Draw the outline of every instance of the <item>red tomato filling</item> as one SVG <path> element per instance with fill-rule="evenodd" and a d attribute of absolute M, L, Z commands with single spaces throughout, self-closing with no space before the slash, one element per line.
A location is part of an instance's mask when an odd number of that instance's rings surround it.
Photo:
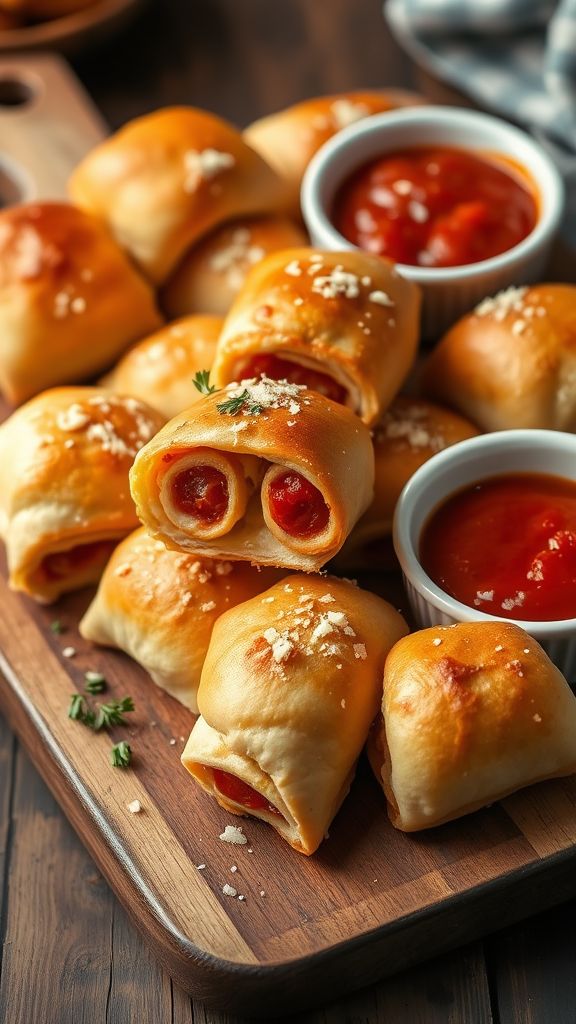
<path fill-rule="evenodd" d="M 190 467 L 175 475 L 171 483 L 171 497 L 177 509 L 184 514 L 207 524 L 212 524 L 221 520 L 227 511 L 229 499 L 228 484 L 225 475 L 212 466 L 199 464 Z"/>
<path fill-rule="evenodd" d="M 42 562 L 42 568 L 45 575 L 49 580 L 59 580 L 84 570 L 94 563 L 105 564 L 116 546 L 117 541 L 100 541 L 78 545 L 68 550 L 47 555 Z"/>
<path fill-rule="evenodd" d="M 531 232 L 537 221 L 537 206 L 533 195 L 518 173 L 469 152 L 455 149 L 415 147 L 380 158 L 360 168 L 342 187 L 336 199 L 334 210 L 334 224 L 346 238 L 361 248 L 409 265 L 432 267 L 460 266 L 481 261 L 511 249 Z"/>
<path fill-rule="evenodd" d="M 269 488 L 268 495 L 270 514 L 275 523 L 288 534 L 295 537 L 307 538 L 322 532 L 329 522 L 330 511 L 320 491 L 302 475 L 293 471 L 288 471 L 275 477 Z"/>
<path fill-rule="evenodd" d="M 280 812 L 261 794 L 246 783 L 230 773 L 212 768 L 214 785 L 220 794 L 249 810 L 263 810 L 282 817 Z"/>
<path fill-rule="evenodd" d="M 450 595 L 470 606 L 497 616 L 522 620 L 545 621 L 568 619 L 576 616 L 576 482 L 545 475 L 518 474 L 513 476 L 488 479 L 455 494 L 431 516 L 423 531 L 420 548 L 421 562 L 429 576 Z"/>
<path fill-rule="evenodd" d="M 340 404 L 344 404 L 347 396 L 346 390 L 332 378 L 328 375 L 310 368 L 290 361 L 271 354 L 262 354 L 252 357 L 243 368 L 241 374 L 242 378 L 260 377 L 262 374 L 273 380 L 286 380 L 290 383 L 304 385 L 309 388 Z"/>

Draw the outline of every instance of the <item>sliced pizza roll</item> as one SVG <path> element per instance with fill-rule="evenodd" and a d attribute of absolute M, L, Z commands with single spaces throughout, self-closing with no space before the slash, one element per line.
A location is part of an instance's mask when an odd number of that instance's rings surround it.
<path fill-rule="evenodd" d="M 138 397 L 170 418 L 191 405 L 201 396 L 193 383 L 193 379 L 199 371 L 211 369 L 217 341 L 223 322 L 222 318 L 215 316 L 195 315 L 169 324 L 131 348 L 115 367 L 100 383 L 115 392 Z"/>
<path fill-rule="evenodd" d="M 303 230 L 287 218 L 274 217 L 258 218 L 253 217 L 224 224 L 190 249 L 164 287 L 162 293 L 162 305 L 169 315 L 175 317 L 199 312 L 226 315 L 237 293 L 243 285 L 249 270 L 270 252 L 307 244 L 307 236 Z"/>
<path fill-rule="evenodd" d="M 534 639 L 514 623 L 481 621 L 426 629 L 406 637 L 393 648 L 386 662 L 382 714 L 371 735 L 369 750 L 371 763 L 388 800 L 389 815 L 394 826 L 408 832 L 436 826 L 476 810 L 533 783 L 576 772 L 576 698 L 561 674 Z"/>
<path fill-rule="evenodd" d="M 193 555 L 173 552 L 140 528 L 120 543 L 108 562 L 95 597 L 80 623 L 81 636 L 96 643 L 121 649 L 141 665 L 150 675 L 155 683 L 197 714 L 197 692 L 203 663 L 216 619 L 225 611 L 267 589 L 283 575 L 282 570 L 254 567 L 245 563 L 200 559 Z"/>
<path fill-rule="evenodd" d="M 164 422 L 162 415 L 135 399 L 111 395 L 102 389 L 87 387 L 68 387 L 46 391 L 17 410 L 0 427 L 0 536 L 6 544 L 10 586 L 48 604 L 61 594 L 97 581 L 116 543 L 139 524 L 128 483 L 128 471 L 138 450 L 151 438 Z"/>
<path fill-rule="evenodd" d="M 213 365 L 213 381 L 218 385 L 260 374 L 308 386 L 349 407 L 369 425 L 374 424 L 400 388 L 413 363 L 417 347 L 420 304 L 419 287 L 398 275 L 391 262 L 361 251 L 329 252 L 307 248 L 287 250 L 269 255 L 250 272 L 225 321 Z"/>
<path fill-rule="evenodd" d="M 98 219 L 66 203 L 34 202 L 9 208 L 0 212 L 0 388 L 11 403 L 17 404 L 51 386 L 82 381 L 106 369 L 136 340 L 159 327 L 163 320 L 156 308 L 152 290 Z"/>
<path fill-rule="evenodd" d="M 427 103 L 423 96 L 397 89 L 390 89 L 383 91 L 355 91 L 308 99 L 290 107 L 255 121 L 244 132 L 245 139 L 278 173 L 286 182 L 292 212 L 297 213 L 300 208 L 299 200 L 302 177 L 312 157 L 333 136 L 350 125 L 369 116 L 401 107 Z"/>
<path fill-rule="evenodd" d="M 89 152 L 73 173 L 69 185 L 70 196 L 77 205 L 103 218 L 119 242 L 154 282 L 161 283 L 177 265 L 186 250 L 205 234 L 227 220 L 253 214 L 275 212 L 285 203 L 285 186 L 275 173 L 230 124 L 211 113 L 193 108 L 175 107 L 163 109 L 136 119 Z"/>
<path fill-rule="evenodd" d="M 374 469 L 373 449 L 368 429 L 349 410 L 299 385 L 263 380 L 248 380 L 209 395 L 169 423 L 137 457 L 131 475 L 131 487 L 140 518 L 148 530 L 171 547 L 213 557 L 222 557 L 315 571 L 339 550 L 357 519 L 371 501 Z"/>
<path fill-rule="evenodd" d="M 204 665 L 198 695 L 200 715 L 181 757 L 190 774 L 226 809 L 237 814 L 249 814 L 270 823 L 298 852 L 313 854 L 349 790 L 358 757 L 379 704 L 385 658 L 392 645 L 408 631 L 405 621 L 387 602 L 344 581 L 329 577 L 288 576 L 263 594 L 225 613 L 216 623 Z"/>
<path fill-rule="evenodd" d="M 447 409 L 421 399 L 397 396 L 373 431 L 375 459 L 375 479 L 374 498 L 369 508 L 358 522 L 338 557 L 338 564 L 361 569 L 388 567 L 392 564 L 391 547 L 387 542 L 391 535 L 394 511 L 402 489 L 416 470 L 435 454 L 449 446 L 480 433 L 472 423 Z"/>

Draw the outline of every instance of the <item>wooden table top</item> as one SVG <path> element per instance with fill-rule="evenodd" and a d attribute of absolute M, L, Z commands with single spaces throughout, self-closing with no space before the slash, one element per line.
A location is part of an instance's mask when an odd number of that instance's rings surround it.
<path fill-rule="evenodd" d="M 149 953 L 10 732 L 0 718 L 0 1021 L 6 1024 L 238 1024 L 241 1020 L 203 1007 L 184 996 Z M 414 72 L 389 35 L 381 15 L 381 0 L 274 0 L 152 0 L 137 23 L 104 47 L 75 59 L 75 69 L 112 127 L 161 105 L 184 103 L 209 108 L 240 124 L 311 95 L 351 88 L 418 85 Z M 573 1024 L 576 1020 L 576 914 L 572 902 L 409 971 L 329 1007 L 293 1018 L 299 1024 L 536 1024 Z M 276 1019 L 278 1007 L 263 1008 L 267 1022 Z"/>

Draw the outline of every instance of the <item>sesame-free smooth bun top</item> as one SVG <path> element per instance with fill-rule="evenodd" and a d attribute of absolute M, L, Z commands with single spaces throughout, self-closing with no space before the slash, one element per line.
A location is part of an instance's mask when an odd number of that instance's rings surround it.
<path fill-rule="evenodd" d="M 105 219 L 119 242 L 154 282 L 163 282 L 190 246 L 223 221 L 251 214 L 275 212 L 283 205 L 284 186 L 275 173 L 230 124 L 213 114 L 193 108 L 176 107 L 163 109 L 132 121 L 89 153 L 76 169 L 70 179 L 69 192 L 75 202 Z"/>
<path fill-rule="evenodd" d="M 139 453 L 131 473 L 131 489 L 141 519 L 148 529 L 171 547 L 208 556 L 236 559 L 315 572 L 340 549 L 351 529 L 372 498 L 374 457 L 369 431 L 351 411 L 302 386 L 260 378 L 244 380 L 209 394 L 173 420 Z"/>
<path fill-rule="evenodd" d="M 244 283 L 248 271 L 270 252 L 307 244 L 307 237 L 304 231 L 286 217 L 251 217 L 231 222 L 217 228 L 190 249 L 164 287 L 162 293 L 162 307 L 172 316 L 181 316 L 192 313 L 210 313 L 224 316 L 228 311 L 236 295 Z"/>
<path fill-rule="evenodd" d="M 332 252 L 309 248 L 283 250 L 268 256 L 251 270 L 226 319 L 218 344 L 212 374 L 217 385 L 263 373 L 267 376 L 302 383 L 353 409 L 369 426 L 375 423 L 401 386 L 415 359 L 419 330 L 420 292 L 418 287 L 399 275 L 391 262 L 361 251 Z"/>
<path fill-rule="evenodd" d="M 62 593 L 97 580 L 115 543 L 139 524 L 129 490 L 128 471 L 138 450 L 153 436 L 165 420 L 159 413 L 132 397 L 116 396 L 96 387 L 66 387 L 45 391 L 14 412 L 0 427 L 0 535 L 6 544 L 11 586 L 43 601 L 52 601 Z"/>
<path fill-rule="evenodd" d="M 160 326 L 161 321 L 150 286 L 142 279 L 100 220 L 67 203 L 51 202 L 33 202 L 0 211 L 0 388 L 11 402 L 18 403 L 52 385 L 80 381 L 106 368 L 136 339 Z"/>
<path fill-rule="evenodd" d="M 223 614 L 215 625 L 198 689 L 200 716 L 181 758 L 186 768 L 229 812 L 254 814 L 271 824 L 295 849 L 310 855 L 318 846 L 350 787 L 356 762 L 378 708 L 385 657 L 393 644 L 408 631 L 402 616 L 386 601 L 345 581 L 328 576 L 290 575 L 261 595 Z"/>
<path fill-rule="evenodd" d="M 169 419 L 191 405 L 201 396 L 193 383 L 193 379 L 199 371 L 209 370 L 212 365 L 217 341 L 223 323 L 222 318 L 216 316 L 194 315 L 168 324 L 130 349 L 113 370 L 102 380 L 102 384 L 115 392 L 134 395 L 160 411 Z"/>
<path fill-rule="evenodd" d="M 470 812 L 537 781 L 576 772 L 576 699 L 559 669 L 555 667 L 538 643 L 516 624 L 498 621 L 482 621 L 425 629 L 403 639 L 393 648 L 386 662 L 382 717 L 372 736 L 369 751 L 372 765 L 389 801 L 389 812 L 393 825 L 406 831 L 432 827 Z"/>
<path fill-rule="evenodd" d="M 445 335 L 428 360 L 422 379 L 423 393 L 447 403 L 488 431 L 518 428 L 538 428 L 571 431 L 576 430 L 576 286 L 564 284 L 540 284 L 532 287 L 512 287 L 484 300 Z"/>
<path fill-rule="evenodd" d="M 310 160 L 325 142 L 340 131 L 352 124 L 369 116 L 401 107 L 419 105 L 427 102 L 424 98 L 412 93 L 394 89 L 383 91 L 355 91 L 307 99 L 288 108 L 255 121 L 244 132 L 245 140 L 286 180 L 293 209 L 299 210 L 299 194 L 302 177 Z"/>
<path fill-rule="evenodd" d="M 80 623 L 81 635 L 94 642 L 124 650 L 151 675 L 155 683 L 197 714 L 198 710 L 196 697 L 202 667 L 215 621 L 225 611 L 267 589 L 283 575 L 283 570 L 255 567 L 245 563 L 202 559 L 168 549 L 140 527 L 119 544 L 108 562 L 95 597 Z"/>

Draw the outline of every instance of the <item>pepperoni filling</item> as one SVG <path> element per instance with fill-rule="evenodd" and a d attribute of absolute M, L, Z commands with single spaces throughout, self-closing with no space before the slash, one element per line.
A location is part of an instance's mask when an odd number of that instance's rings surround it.
<path fill-rule="evenodd" d="M 116 545 L 117 541 L 101 541 L 78 545 L 68 550 L 53 553 L 46 556 L 42 562 L 42 569 L 46 578 L 50 580 L 60 580 L 85 570 L 95 564 L 103 565 L 111 555 Z"/>
<path fill-rule="evenodd" d="M 312 537 L 322 532 L 327 526 L 330 515 L 330 510 L 321 493 L 315 486 L 299 473 L 292 471 L 288 471 L 275 477 L 269 488 L 268 494 L 270 514 L 274 522 L 289 535 L 302 538 Z"/>
<path fill-rule="evenodd" d="M 221 795 L 227 798 L 249 810 L 266 811 L 281 817 L 281 813 L 260 793 L 235 776 L 227 772 L 213 768 L 213 781 L 216 788 Z"/>
<path fill-rule="evenodd" d="M 263 375 L 273 380 L 286 380 L 290 383 L 302 385 L 321 394 L 335 402 L 341 404 L 346 402 L 347 394 L 346 389 L 328 375 L 305 366 L 281 358 L 271 354 L 261 354 L 253 357 L 244 366 L 241 373 L 242 378 L 259 377 Z"/>
<path fill-rule="evenodd" d="M 213 524 L 221 520 L 227 511 L 229 500 L 228 483 L 224 474 L 212 466 L 199 464 L 192 466 L 175 475 L 171 485 L 171 495 L 173 503 L 180 512 L 206 524 Z"/>

